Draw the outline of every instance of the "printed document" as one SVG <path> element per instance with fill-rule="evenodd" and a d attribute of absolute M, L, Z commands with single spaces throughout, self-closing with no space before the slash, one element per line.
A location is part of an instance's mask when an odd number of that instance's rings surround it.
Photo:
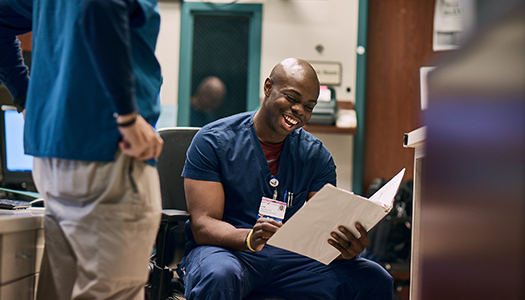
<path fill-rule="evenodd" d="M 374 226 L 389 213 L 393 205 L 393 201 L 402 180 L 405 169 L 401 171 L 368 199 L 343 189 L 337 188 L 330 184 L 326 185 L 317 193 L 268 240 L 267 244 L 304 255 L 328 265 L 341 253 L 327 242 L 331 237 L 330 233 L 333 231 L 342 234 L 338 229 L 339 224 L 350 230 L 358 239 L 360 235 L 355 226 L 355 222 L 360 222 L 367 231 Z"/>

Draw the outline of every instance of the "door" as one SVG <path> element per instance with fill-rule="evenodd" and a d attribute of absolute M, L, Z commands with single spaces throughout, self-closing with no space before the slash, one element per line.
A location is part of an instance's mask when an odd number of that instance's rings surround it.
<path fill-rule="evenodd" d="M 207 3 L 199 3 L 183 2 L 181 6 L 181 41 L 178 108 L 178 126 L 195 126 L 200 127 L 214 120 L 240 112 L 253 110 L 259 106 L 259 92 L 262 4 L 236 4 L 222 5 Z"/>

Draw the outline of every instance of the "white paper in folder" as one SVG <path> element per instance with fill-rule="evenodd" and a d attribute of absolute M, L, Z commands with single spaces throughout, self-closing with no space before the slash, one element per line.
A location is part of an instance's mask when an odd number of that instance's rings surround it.
<path fill-rule="evenodd" d="M 332 231 L 339 232 L 338 226 L 342 225 L 349 229 L 357 237 L 361 237 L 355 226 L 355 222 L 360 222 L 364 227 L 368 231 L 391 211 L 394 199 L 406 169 L 402 169 L 401 171 L 368 199 L 354 194 L 346 190 L 337 188 L 330 184 L 326 185 L 315 195 L 268 240 L 267 244 L 292 251 L 319 261 L 327 265 L 331 262 L 341 253 L 327 242 Z"/>

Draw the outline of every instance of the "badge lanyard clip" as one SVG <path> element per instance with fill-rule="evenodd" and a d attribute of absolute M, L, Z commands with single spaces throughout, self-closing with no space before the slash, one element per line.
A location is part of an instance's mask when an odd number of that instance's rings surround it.
<path fill-rule="evenodd" d="M 278 188 L 279 182 L 278 177 L 272 176 L 269 182 L 270 186 L 274 188 L 274 190 L 273 199 L 276 200 L 278 195 L 277 186 Z"/>

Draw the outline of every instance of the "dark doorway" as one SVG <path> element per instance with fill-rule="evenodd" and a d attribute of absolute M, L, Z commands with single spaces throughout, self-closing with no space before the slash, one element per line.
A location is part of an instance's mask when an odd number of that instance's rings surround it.
<path fill-rule="evenodd" d="M 249 21 L 249 16 L 244 15 L 226 16 L 221 15 L 195 14 L 194 21 L 191 90 L 192 98 L 191 102 L 190 125 L 199 127 L 217 119 L 240 112 L 246 111 L 248 63 Z M 210 76 L 215 79 L 214 84 L 202 84 L 204 80 L 211 83 Z M 220 86 L 221 80 L 224 85 Z"/>

